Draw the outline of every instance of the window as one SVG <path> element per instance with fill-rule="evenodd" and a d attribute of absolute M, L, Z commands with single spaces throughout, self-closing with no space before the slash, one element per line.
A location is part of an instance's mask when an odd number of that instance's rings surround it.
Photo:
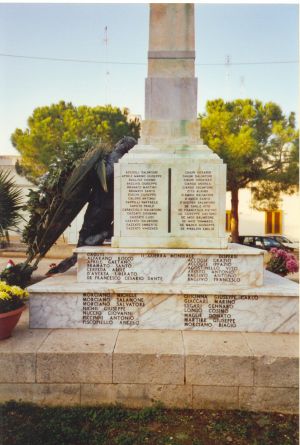
<path fill-rule="evenodd" d="M 230 225 L 231 219 L 231 212 L 230 210 L 226 210 L 226 229 L 225 227 L 226 232 L 230 232 L 231 230 L 231 223 Z"/>
<path fill-rule="evenodd" d="M 243 244 L 250 246 L 254 246 L 255 245 L 254 241 L 254 237 L 246 236 L 245 235 L 243 242 Z"/>
<path fill-rule="evenodd" d="M 274 239 L 273 239 L 266 237 L 262 237 L 263 243 L 263 244 L 266 248 L 270 248 L 274 247 L 279 248 L 281 247 L 280 243 Z"/>
<path fill-rule="evenodd" d="M 268 234 L 281 234 L 282 232 L 282 211 L 266 211 L 265 214 L 265 233 Z"/>
<path fill-rule="evenodd" d="M 259 237 L 255 237 L 255 246 L 258 247 L 262 248 L 263 247 L 263 243 L 261 238 Z"/>

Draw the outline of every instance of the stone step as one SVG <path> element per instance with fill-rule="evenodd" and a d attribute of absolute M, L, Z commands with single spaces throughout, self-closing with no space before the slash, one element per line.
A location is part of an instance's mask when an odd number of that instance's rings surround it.
<path fill-rule="evenodd" d="M 257 332 L 298 332 L 298 288 L 297 284 L 269 272 L 265 272 L 264 286 L 240 289 L 232 286 L 167 285 L 163 284 L 121 283 L 117 284 L 93 282 L 79 284 L 76 279 L 76 270 L 74 268 L 68 272 L 42 281 L 30 287 L 30 328 L 54 328 L 141 329 L 158 329 Z"/>
<path fill-rule="evenodd" d="M 29 330 L 28 325 L 28 311 L 25 311 L 11 338 L 0 342 L 0 401 L 17 400 L 49 405 L 91 405 L 107 403 L 121 403 L 130 407 L 145 407 L 159 401 L 169 407 L 185 408 L 234 409 L 296 413 L 298 408 L 298 336 L 294 334 L 195 332 L 160 330 L 123 330 L 41 329 Z"/>
<path fill-rule="evenodd" d="M 181 285 L 185 287 L 192 285 L 213 285 L 217 287 L 221 285 L 227 288 L 234 285 L 235 288 L 258 287 L 263 285 L 263 269 L 264 251 L 233 243 L 226 249 L 134 249 L 103 247 L 81 247 L 76 249 L 78 256 L 78 269 L 77 278 L 80 283 L 113 283 L 118 284 L 123 283 L 161 285 Z"/>

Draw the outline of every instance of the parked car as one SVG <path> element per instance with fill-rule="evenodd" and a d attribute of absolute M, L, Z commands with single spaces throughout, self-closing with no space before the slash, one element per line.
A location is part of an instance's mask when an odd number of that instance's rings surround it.
<path fill-rule="evenodd" d="M 250 236 L 246 235 L 248 236 L 239 236 L 239 243 L 245 245 L 252 247 L 258 248 L 269 251 L 272 248 L 277 248 L 282 249 L 288 251 L 292 251 L 295 249 L 293 248 L 288 246 L 271 237 L 272 236 Z"/>
<path fill-rule="evenodd" d="M 299 248 L 299 243 L 291 240 L 286 237 L 287 236 L 279 235 L 266 235 L 269 237 L 277 241 L 287 247 L 293 250 L 298 250 Z"/>

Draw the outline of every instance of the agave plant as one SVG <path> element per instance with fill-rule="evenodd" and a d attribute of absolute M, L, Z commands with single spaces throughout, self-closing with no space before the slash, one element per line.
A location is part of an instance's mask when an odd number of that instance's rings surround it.
<path fill-rule="evenodd" d="M 22 198 L 21 191 L 16 185 L 10 175 L 10 172 L 6 172 L 0 169 L 0 239 L 5 237 L 8 230 L 15 230 L 21 218 L 20 211 L 22 207 Z"/>

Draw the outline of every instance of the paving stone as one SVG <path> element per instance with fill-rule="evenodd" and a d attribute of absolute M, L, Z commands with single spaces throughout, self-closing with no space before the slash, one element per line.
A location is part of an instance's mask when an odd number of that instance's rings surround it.
<path fill-rule="evenodd" d="M 112 355 L 117 335 L 117 330 L 89 330 L 72 329 L 68 330 L 57 330 L 52 332 L 38 351 L 37 356 L 37 382 L 60 383 L 58 382 L 73 383 L 87 382 L 90 383 L 108 383 L 112 382 Z"/>
<path fill-rule="evenodd" d="M 80 384 L 44 384 L 30 383 L 26 384 L 18 383 L 16 384 L 0 384 L 0 402 L 4 402 L 12 400 L 35 403 L 42 405 L 54 405 L 52 406 L 61 405 L 75 405 L 80 403 Z"/>
<path fill-rule="evenodd" d="M 197 386 L 193 385 L 193 405 L 192 405 L 194 409 L 239 409 L 238 387 L 234 386 L 230 387 L 222 386 Z"/>
<path fill-rule="evenodd" d="M 47 405 L 60 405 L 64 406 L 75 405 L 80 405 L 80 384 L 67 384 L 41 384 L 35 385 L 33 396 L 33 402 L 38 404 Z"/>
<path fill-rule="evenodd" d="M 249 333 L 243 334 L 254 356 L 254 385 L 262 387 L 298 387 L 299 383 L 299 340 L 298 335 L 292 334 L 272 334 L 266 333 L 262 334 Z"/>
<path fill-rule="evenodd" d="M 298 388 L 281 388 L 259 387 L 239 387 L 239 405 L 241 410 L 260 411 L 278 412 L 287 413 L 299 413 L 299 392 Z"/>
<path fill-rule="evenodd" d="M 2 403 L 13 400 L 17 401 L 28 402 L 33 403 L 33 396 L 34 388 L 37 385 L 33 383 L 0 383 L 0 402 Z"/>
<path fill-rule="evenodd" d="M 170 331 L 156 330 L 146 331 L 131 330 L 129 331 L 120 331 L 115 348 L 113 360 L 113 382 L 117 383 L 180 384 L 184 384 L 184 354 L 181 331 Z"/>
<path fill-rule="evenodd" d="M 112 404 L 116 403 L 116 394 L 118 385 L 112 384 L 95 384 L 81 383 L 81 404 L 84 405 L 92 405 L 92 406 L 100 404 Z"/>
<path fill-rule="evenodd" d="M 192 404 L 192 385 L 151 385 L 148 390 L 149 392 L 149 397 L 156 402 L 162 402 L 165 406 L 169 407 L 178 408 L 191 408 Z"/>
<path fill-rule="evenodd" d="M 162 402 L 166 407 L 181 408 L 190 408 L 192 405 L 192 387 L 185 385 L 170 385 L 136 384 L 82 384 L 81 389 L 81 403 L 84 405 L 91 405 L 119 403 L 132 408 L 150 406 L 158 402 Z"/>
<path fill-rule="evenodd" d="M 206 332 L 184 331 L 183 336 L 186 358 L 186 383 L 203 386 L 224 386 L 253 385 L 253 359 L 252 354 L 244 338 L 239 333 L 227 332 Z"/>
<path fill-rule="evenodd" d="M 15 328 L 10 338 L 0 341 L 0 382 L 12 382 L 10 383 L 18 382 L 22 383 L 35 382 L 36 378 L 36 352 L 51 331 L 47 329 L 31 330 L 28 329 L 28 318 L 25 317 L 25 320 Z"/>

